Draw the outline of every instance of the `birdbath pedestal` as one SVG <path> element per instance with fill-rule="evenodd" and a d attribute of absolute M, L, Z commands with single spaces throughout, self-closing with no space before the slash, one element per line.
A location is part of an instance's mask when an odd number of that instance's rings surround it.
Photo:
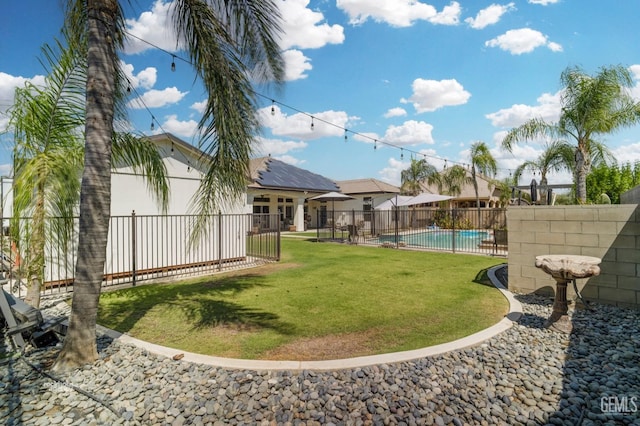
<path fill-rule="evenodd" d="M 568 283 L 577 278 L 587 278 L 599 275 L 601 259 L 596 257 L 576 255 L 542 255 L 536 257 L 535 266 L 541 269 L 555 279 L 556 283 L 556 290 L 552 313 L 543 326 L 569 334 L 572 330 L 572 324 L 568 314 L 568 305 L 566 291 Z"/>

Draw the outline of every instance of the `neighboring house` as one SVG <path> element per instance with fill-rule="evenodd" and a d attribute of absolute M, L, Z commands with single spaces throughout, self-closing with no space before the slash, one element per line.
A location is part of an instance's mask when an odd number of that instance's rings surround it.
<path fill-rule="evenodd" d="M 481 208 L 493 208 L 500 207 L 500 198 L 501 192 L 493 183 L 492 179 L 480 174 L 477 174 L 479 202 Z M 475 208 L 477 200 L 473 183 L 468 183 L 463 186 L 462 191 L 459 195 L 455 195 L 455 198 L 450 203 L 451 207 L 456 208 Z M 423 181 L 422 186 L 424 192 L 436 194 L 451 195 L 446 192 L 447 188 L 443 187 L 441 192 L 439 192 L 437 185 L 428 185 Z M 471 172 L 467 170 L 467 177 L 472 178 Z"/>
<path fill-rule="evenodd" d="M 275 229 L 302 231 L 308 228 L 326 224 L 328 211 L 332 209 L 332 203 L 310 200 L 312 197 L 333 191 L 345 193 L 355 198 L 351 200 L 335 203 L 335 210 L 368 211 L 399 193 L 400 188 L 375 179 L 361 179 L 336 182 L 323 176 L 270 157 L 262 157 L 250 160 L 250 177 L 245 197 L 231 205 L 223 206 L 222 213 L 243 213 L 280 214 L 280 224 L 270 223 L 269 217 L 256 218 L 253 227 L 264 229 Z M 189 214 L 188 208 L 197 189 L 208 157 L 202 151 L 169 133 L 149 137 L 157 146 L 165 162 L 170 186 L 170 200 L 167 214 L 176 215 Z M 154 215 L 162 212 L 141 176 L 135 175 L 130 168 L 118 167 L 112 174 L 112 216 L 130 216 L 134 210 L 137 215 Z"/>
<path fill-rule="evenodd" d="M 251 182 L 248 186 L 247 195 L 247 205 L 253 213 L 281 213 L 281 229 L 301 231 L 309 227 L 316 226 L 316 216 L 309 207 L 308 199 L 321 194 L 333 191 L 339 191 L 339 188 L 333 180 L 269 157 L 263 157 L 251 160 L 250 164 Z M 255 225 L 265 228 L 273 226 L 273 224 L 263 222 Z"/>

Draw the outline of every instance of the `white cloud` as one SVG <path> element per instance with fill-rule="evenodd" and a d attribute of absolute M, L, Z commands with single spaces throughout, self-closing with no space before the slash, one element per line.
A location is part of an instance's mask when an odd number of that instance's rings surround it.
<path fill-rule="evenodd" d="M 123 72 L 133 88 L 141 88 L 148 89 L 152 88 L 155 84 L 157 79 L 157 71 L 155 67 L 148 67 L 136 74 L 134 74 L 134 66 L 121 61 L 121 68 Z"/>
<path fill-rule="evenodd" d="M 319 48 L 329 44 L 339 44 L 343 43 L 345 38 L 343 26 L 337 25 L 330 25 L 324 22 L 324 17 L 322 13 L 308 8 L 309 0 L 287 0 L 278 3 L 282 17 L 282 25 L 283 33 L 280 42 L 280 47 L 284 50 L 296 47 L 303 49 L 315 48 Z"/>
<path fill-rule="evenodd" d="M 403 108 L 399 107 L 395 107 L 388 110 L 384 115 L 385 118 L 390 118 L 395 117 L 406 116 L 407 114 L 406 110 Z"/>
<path fill-rule="evenodd" d="M 538 31 L 527 28 L 520 28 L 522 29 L 510 30 L 495 38 L 485 42 L 485 46 L 492 47 L 498 47 L 503 50 L 515 55 L 519 55 L 525 53 L 529 53 L 541 46 L 546 46 L 552 51 L 557 52 L 562 50 L 562 46 L 554 42 L 549 42 L 547 36 Z"/>
<path fill-rule="evenodd" d="M 380 179 L 391 184 L 398 186 L 401 184 L 401 172 L 410 166 L 410 161 L 400 161 L 393 157 L 388 159 L 388 166 L 384 168 L 378 172 Z"/>
<path fill-rule="evenodd" d="M 290 81 L 308 78 L 308 75 L 304 72 L 311 70 L 313 68 L 308 59 L 300 50 L 291 49 L 283 52 L 283 56 L 285 63 L 285 80 Z"/>
<path fill-rule="evenodd" d="M 269 128 L 274 135 L 287 137 L 304 140 L 312 140 L 327 137 L 344 137 L 344 128 L 348 128 L 348 124 L 352 117 L 349 117 L 346 112 L 330 110 L 311 114 L 314 118 L 312 119 L 309 115 L 302 113 L 297 113 L 290 116 L 282 112 L 278 106 L 274 105 L 272 115 L 271 106 L 258 110 L 258 116 L 260 121 L 263 126 Z M 313 129 L 310 127 L 313 121 Z"/>
<path fill-rule="evenodd" d="M 0 131 L 6 129 L 8 122 L 8 117 L 6 114 L 9 108 L 13 105 L 16 88 L 23 87 L 28 81 L 38 86 L 44 86 L 45 82 L 45 77 L 41 75 L 37 75 L 31 78 L 27 78 L 19 76 L 13 76 L 0 71 Z"/>
<path fill-rule="evenodd" d="M 550 94 L 546 93 L 537 98 L 538 105 L 532 106 L 520 104 L 514 104 L 509 108 L 500 110 L 494 113 L 488 114 L 485 117 L 491 120 L 492 126 L 508 128 L 516 127 L 533 118 L 540 118 L 547 122 L 556 122 L 559 118 L 561 110 L 560 99 L 560 91 L 554 94 Z"/>
<path fill-rule="evenodd" d="M 177 136 L 181 136 L 187 138 L 191 138 L 196 134 L 197 128 L 197 122 L 193 120 L 181 121 L 177 119 L 177 115 L 170 115 L 166 117 L 165 116 L 165 120 L 162 124 L 162 129 L 167 132 L 171 133 Z"/>
<path fill-rule="evenodd" d="M 636 162 L 640 162 L 640 141 L 632 144 L 619 146 L 619 147 L 612 149 L 614 155 L 622 164 L 629 163 L 633 164 Z"/>
<path fill-rule="evenodd" d="M 190 107 L 192 109 L 196 110 L 198 113 L 203 114 L 205 110 L 207 103 L 206 99 L 202 101 L 193 103 Z"/>
<path fill-rule="evenodd" d="M 427 80 L 419 78 L 412 83 L 413 95 L 408 99 L 401 99 L 401 103 L 412 103 L 418 113 L 434 111 L 445 106 L 451 106 L 465 104 L 472 95 L 464 89 L 463 86 L 454 79 L 446 80 Z"/>
<path fill-rule="evenodd" d="M 433 144 L 434 142 L 432 135 L 433 127 L 432 125 L 422 121 L 409 120 L 399 126 L 389 126 L 385 133 L 384 138 L 385 141 L 397 146 L 415 145 L 420 143 Z"/>
<path fill-rule="evenodd" d="M 443 8 L 442 12 L 438 12 L 434 6 L 414 0 L 337 0 L 336 4 L 338 8 L 343 10 L 350 17 L 350 24 L 355 25 L 359 25 L 364 23 L 370 18 L 377 22 L 382 22 L 397 27 L 407 27 L 413 25 L 415 21 L 423 20 L 435 24 L 450 25 L 454 25 L 458 24 L 461 11 L 460 3 L 453 1 L 447 6 Z"/>
<path fill-rule="evenodd" d="M 515 10 L 515 4 L 512 2 L 505 5 L 493 4 L 479 11 L 475 18 L 468 18 L 464 20 L 469 24 L 469 26 L 475 29 L 482 29 L 490 25 L 496 24 L 504 14 L 511 10 Z"/>
<path fill-rule="evenodd" d="M 189 92 L 181 92 L 175 87 L 170 87 L 162 90 L 157 90 L 153 89 L 146 92 L 139 97 L 130 101 L 128 106 L 133 109 L 142 109 L 146 107 L 151 108 L 156 108 L 177 103 Z"/>
<path fill-rule="evenodd" d="M 554 4 L 558 2 L 560 0 L 528 0 L 529 3 L 534 4 L 539 4 L 545 6 L 550 4 Z"/>
<path fill-rule="evenodd" d="M 177 37 L 173 29 L 174 27 L 168 16 L 172 3 L 161 0 L 156 0 L 153 5 L 151 11 L 146 11 L 142 13 L 138 19 L 126 19 L 126 29 L 132 36 L 127 37 L 124 48 L 126 54 L 136 54 L 152 48 L 150 44 L 141 41 L 141 39 L 165 50 L 172 52 L 179 50 L 177 43 Z"/>
<path fill-rule="evenodd" d="M 258 155 L 263 156 L 273 155 L 279 158 L 293 151 L 297 151 L 302 150 L 309 145 L 303 141 L 286 141 L 278 139 L 259 138 L 258 143 L 255 150 Z"/>
<path fill-rule="evenodd" d="M 288 164 L 295 166 L 300 166 L 307 162 L 305 161 L 307 160 L 301 160 L 289 155 L 282 155 L 273 157 Z"/>

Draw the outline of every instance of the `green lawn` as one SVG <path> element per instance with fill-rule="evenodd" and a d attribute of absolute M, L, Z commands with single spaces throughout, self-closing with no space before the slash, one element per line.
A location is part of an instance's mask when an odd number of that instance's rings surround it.
<path fill-rule="evenodd" d="M 206 277 L 177 283 L 149 285 L 105 293 L 101 297 L 98 323 L 150 342 L 188 351 L 219 356 L 259 359 L 328 359 L 413 349 L 450 341 L 473 333 L 496 323 L 506 314 L 508 303 L 494 287 L 486 285 L 484 270 L 502 261 L 494 258 L 458 254 L 408 251 L 327 243 L 318 243 L 295 239 L 282 239 L 282 262 L 249 270 Z"/>

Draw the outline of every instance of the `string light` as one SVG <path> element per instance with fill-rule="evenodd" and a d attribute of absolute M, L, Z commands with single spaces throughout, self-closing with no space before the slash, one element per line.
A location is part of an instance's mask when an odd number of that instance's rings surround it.
<path fill-rule="evenodd" d="M 404 150 L 405 149 L 401 148 L 401 155 L 400 157 L 402 161 L 404 158 Z"/>
<path fill-rule="evenodd" d="M 142 42 L 154 48 L 172 56 L 171 71 L 175 71 L 176 65 L 175 66 L 176 58 L 190 64 L 192 63 L 187 59 L 183 58 L 156 45 L 133 34 L 127 32 L 127 35 L 137 39 Z M 320 119 L 320 121 L 332 126 L 343 129 L 345 142 L 348 142 L 348 131 L 360 136 L 365 139 L 372 139 L 370 136 L 354 132 L 339 125 Z M 309 116 L 311 119 L 310 129 L 314 131 L 314 117 L 310 114 L 279 102 L 278 104 L 297 112 Z M 401 149 L 401 158 L 403 158 L 403 153 L 404 149 L 390 142 L 374 139 L 374 150 L 377 150 L 377 143 L 379 142 L 384 145 Z M 260 97 L 271 100 L 271 114 L 275 116 L 275 108 L 276 100 L 269 98 L 262 94 L 254 91 L 254 94 Z M 437 160 L 444 160 L 444 169 L 448 167 L 447 160 L 448 159 L 421 153 L 426 161 L 428 157 Z M 155 130 L 155 118 L 152 114 L 151 131 Z M 454 161 L 450 161 L 454 164 L 460 164 L 469 167 L 467 164 Z M 149 112 L 149 108 L 144 103 L 142 99 L 139 100 Z M 126 90 L 129 94 L 132 90 L 130 85 Z M 420 153 L 409 150 L 410 153 L 419 155 Z M 507 169 L 497 169 L 500 170 L 509 170 L 510 175 L 511 177 L 511 170 Z"/>
<path fill-rule="evenodd" d="M 155 117 L 152 115 L 151 119 L 151 123 L 150 127 L 151 131 L 154 131 L 155 130 L 155 126 L 154 121 L 155 121 Z"/>

